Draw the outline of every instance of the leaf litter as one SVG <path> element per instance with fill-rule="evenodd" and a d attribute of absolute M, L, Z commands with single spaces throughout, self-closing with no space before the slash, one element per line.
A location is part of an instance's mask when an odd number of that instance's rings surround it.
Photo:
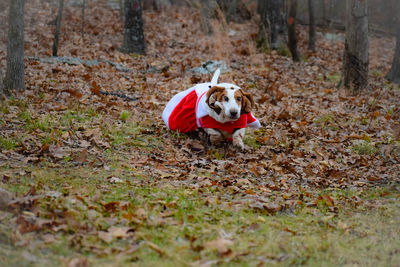
<path fill-rule="evenodd" d="M 63 235 L 68 236 L 68 247 L 104 255 L 110 253 L 124 255 L 129 251 L 137 251 L 143 242 L 161 257 L 172 257 L 170 252 L 147 235 L 145 227 L 168 227 L 200 221 L 185 210 L 183 201 L 166 196 L 164 192 L 180 192 L 182 199 L 202 200 L 197 204 L 210 208 L 217 207 L 222 210 L 248 210 L 257 214 L 258 221 L 277 214 L 294 212 L 300 208 L 323 209 L 329 214 L 320 222 L 330 226 L 341 205 L 360 206 L 365 202 L 359 197 L 334 194 L 333 190 L 355 190 L 361 192 L 377 187 L 396 186 L 400 178 L 399 110 L 396 99 L 400 97 L 398 87 L 387 83 L 382 75 L 370 75 L 371 90 L 356 96 L 334 86 L 341 70 L 343 43 L 318 38 L 316 53 L 307 53 L 306 28 L 299 27 L 299 47 L 308 60 L 297 64 L 273 51 L 268 54 L 260 53 L 255 47 L 256 28 L 253 22 L 229 25 L 237 34 L 230 36 L 220 30 L 212 37 L 203 36 L 197 26 L 199 14 L 195 9 L 173 9 L 161 12 L 144 11 L 145 31 L 148 49 L 146 56 L 126 55 L 119 52 L 122 25 L 117 12 L 105 7 L 103 0 L 99 5 L 89 2 L 85 39 L 81 40 L 76 7 L 67 6 L 59 54 L 69 57 L 78 57 L 83 61 L 102 59 L 98 64 L 67 64 L 33 60 L 27 61 L 26 90 L 1 104 L 0 117 L 0 179 L 3 187 L 0 196 L 2 230 L 8 229 L 19 233 L 8 237 L 12 244 L 31 244 L 31 235 L 39 235 L 45 244 L 59 243 Z M 220 79 L 236 83 L 252 93 L 257 103 L 255 113 L 263 125 L 262 129 L 248 132 L 245 141 L 249 149 L 246 153 L 235 150 L 231 145 L 209 146 L 196 133 L 188 136 L 168 131 L 161 118 L 162 108 L 173 95 L 193 85 L 211 79 L 209 74 L 193 74 L 190 70 L 211 59 L 224 61 L 229 68 Z M 48 58 L 53 28 L 34 23 L 27 31 L 26 55 Z M 188 247 L 203 254 L 215 249 L 221 257 L 241 257 L 230 253 L 237 242 L 226 237 L 206 240 L 192 239 Z M 49 2 L 34 0 L 27 4 L 26 18 L 45 22 L 53 10 Z M 394 41 L 386 37 L 372 37 L 371 50 L 387 55 L 393 55 Z M 387 74 L 392 56 L 381 57 L 373 52 L 370 56 L 371 68 Z M 138 99 L 130 102 L 111 95 L 104 95 L 99 91 L 116 92 Z M 108 62 L 129 66 L 131 72 L 120 71 Z M 73 266 L 88 263 L 78 256 L 67 264 Z M 346 231 L 352 227 L 339 220 L 337 227 Z M 283 232 L 300 235 L 290 227 L 281 227 Z M 0 66 L 5 66 L 5 52 L 0 54 Z M 200 262 L 214 264 L 218 261 L 204 259 Z M 191 24 L 192 30 L 181 30 Z M 122 113 L 127 111 L 129 116 L 122 118 Z M 5 32 L 6 25 L 2 25 L 1 32 Z M 4 39 L 0 47 L 5 48 Z"/>

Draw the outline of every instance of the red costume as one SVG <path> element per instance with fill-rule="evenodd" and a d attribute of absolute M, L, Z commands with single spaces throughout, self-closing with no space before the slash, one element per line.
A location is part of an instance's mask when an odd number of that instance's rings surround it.
<path fill-rule="evenodd" d="M 250 127 L 257 128 L 261 126 L 259 121 L 250 113 L 241 115 L 239 119 L 231 122 L 221 123 L 209 116 L 206 101 L 206 93 L 212 85 L 211 83 L 203 83 L 175 95 L 168 103 L 163 112 L 163 119 L 169 129 L 184 133 L 194 131 L 198 128 L 210 128 L 223 130 L 230 133 L 233 133 L 234 129 Z"/>

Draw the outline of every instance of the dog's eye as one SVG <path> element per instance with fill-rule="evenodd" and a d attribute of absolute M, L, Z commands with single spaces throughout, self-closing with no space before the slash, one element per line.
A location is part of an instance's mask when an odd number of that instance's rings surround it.
<path fill-rule="evenodd" d="M 242 98 L 240 97 L 235 98 L 238 100 L 236 101 L 241 101 Z"/>
<path fill-rule="evenodd" d="M 229 100 L 230 99 L 226 96 L 224 96 L 224 101 L 228 102 Z"/>

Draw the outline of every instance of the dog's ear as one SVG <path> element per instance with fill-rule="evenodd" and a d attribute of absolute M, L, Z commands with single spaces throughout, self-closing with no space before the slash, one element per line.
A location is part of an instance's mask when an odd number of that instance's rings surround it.
<path fill-rule="evenodd" d="M 245 114 L 250 113 L 252 109 L 255 105 L 255 103 L 251 94 L 243 92 L 244 91 L 240 89 L 240 93 L 241 92 L 243 97 L 242 98 L 242 103 L 241 114 Z"/>
<path fill-rule="evenodd" d="M 219 96 L 219 95 L 226 89 L 223 87 L 214 86 L 210 88 L 206 95 L 206 102 L 208 106 L 212 109 L 219 115 L 222 110 L 221 108 L 215 105 L 215 102 L 218 100 Z"/>

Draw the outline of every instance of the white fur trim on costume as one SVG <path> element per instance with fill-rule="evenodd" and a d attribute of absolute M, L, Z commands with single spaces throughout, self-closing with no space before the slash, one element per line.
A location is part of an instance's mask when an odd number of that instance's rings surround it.
<path fill-rule="evenodd" d="M 169 130 L 169 118 L 171 114 L 175 108 L 182 100 L 185 97 L 197 87 L 193 87 L 186 90 L 175 95 L 167 104 L 162 114 L 162 117 L 168 128 Z"/>
<path fill-rule="evenodd" d="M 256 121 L 247 124 L 248 126 L 249 127 L 257 129 L 261 127 L 261 124 L 259 120 L 252 115 L 256 120 Z"/>

